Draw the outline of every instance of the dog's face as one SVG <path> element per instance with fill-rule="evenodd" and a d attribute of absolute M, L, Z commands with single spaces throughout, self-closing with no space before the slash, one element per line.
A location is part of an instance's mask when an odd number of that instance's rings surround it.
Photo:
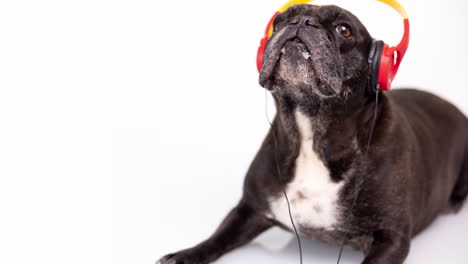
<path fill-rule="evenodd" d="M 260 85 L 279 94 L 285 94 L 298 100 L 308 97 L 314 97 L 320 100 L 345 96 L 355 93 L 355 89 L 362 89 L 367 79 L 370 69 L 368 62 L 369 49 L 372 42 L 372 39 L 367 30 L 357 18 L 349 12 L 336 6 L 295 5 L 276 17 L 274 23 L 274 32 L 265 50 L 263 66 L 260 76 Z"/>

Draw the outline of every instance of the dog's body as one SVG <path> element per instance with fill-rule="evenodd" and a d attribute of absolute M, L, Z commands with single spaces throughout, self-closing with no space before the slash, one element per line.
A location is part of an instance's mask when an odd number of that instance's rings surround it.
<path fill-rule="evenodd" d="M 452 105 L 434 95 L 414 90 L 397 90 L 383 94 L 371 94 L 367 89 L 367 75 L 369 71 L 367 60 L 371 38 L 360 22 L 348 12 L 334 6 L 294 6 L 278 19 L 274 36 L 269 42 L 261 75 L 261 84 L 272 91 L 278 111 L 272 127 L 246 175 L 243 197 L 237 206 L 232 210 L 212 237 L 195 247 L 165 257 L 158 262 L 164 264 L 185 263 L 209 263 L 229 251 L 248 242 L 267 229 L 276 225 L 292 231 L 287 205 L 283 195 L 283 186 L 290 199 L 292 216 L 300 235 L 316 238 L 334 244 L 346 243 L 364 252 L 366 256 L 364 263 L 376 263 L 395 264 L 402 263 L 408 254 L 411 238 L 430 224 L 438 214 L 447 210 L 458 210 L 468 194 L 468 119 Z M 334 29 L 336 21 L 353 27 L 353 38 L 344 38 L 329 31 L 329 24 Z"/>

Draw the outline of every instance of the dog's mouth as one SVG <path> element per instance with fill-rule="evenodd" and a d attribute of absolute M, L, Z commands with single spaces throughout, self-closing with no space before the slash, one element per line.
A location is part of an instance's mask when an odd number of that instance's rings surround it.
<path fill-rule="evenodd" d="M 298 71 L 300 66 L 302 70 L 314 71 L 310 61 L 311 54 L 303 42 L 296 38 L 291 40 L 287 40 L 283 45 L 276 45 L 276 47 L 271 48 L 269 52 L 265 55 L 266 61 L 260 74 L 260 84 L 267 89 L 273 89 L 272 84 L 275 82 L 279 82 L 289 80 L 294 82 L 295 76 L 297 79 L 297 69 Z M 299 79 L 305 79 L 310 76 L 307 72 L 303 72 L 303 76 L 299 76 Z"/>
<path fill-rule="evenodd" d="M 298 38 L 294 38 L 285 42 L 281 49 L 276 48 L 272 48 L 271 52 L 276 52 L 279 54 L 269 54 L 269 60 L 263 68 L 260 77 L 260 82 L 261 86 L 269 90 L 282 89 L 286 87 L 295 87 L 299 86 L 303 88 L 307 87 L 321 97 L 334 97 L 337 93 L 328 83 L 320 78 L 314 65 L 314 61 L 313 54 L 304 42 Z"/>
<path fill-rule="evenodd" d="M 335 70 L 332 64 L 334 59 L 330 56 L 329 45 L 324 44 L 323 38 L 305 36 L 301 31 L 289 30 L 284 30 L 283 32 L 279 32 L 277 37 L 271 40 L 265 52 L 264 58 L 264 62 L 260 76 L 260 85 L 265 88 L 272 91 L 289 89 L 295 92 L 300 88 L 301 90 L 311 94 L 315 94 L 323 98 L 336 96 L 341 91 L 341 84 L 336 76 Z"/>

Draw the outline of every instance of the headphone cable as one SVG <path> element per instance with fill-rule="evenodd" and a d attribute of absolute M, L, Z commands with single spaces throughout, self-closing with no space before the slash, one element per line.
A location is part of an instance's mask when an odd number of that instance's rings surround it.
<path fill-rule="evenodd" d="M 300 264 L 304 263 L 303 262 L 303 257 L 301 241 L 293 218 L 289 199 L 283 182 L 282 181 L 281 171 L 280 168 L 278 160 L 277 149 L 278 147 L 277 140 L 274 128 L 272 123 L 269 118 L 268 113 L 268 96 L 266 88 L 265 90 L 265 112 L 266 118 L 270 126 L 272 132 L 274 144 L 275 158 L 276 167 L 279 179 L 285 199 L 287 204 L 289 216 L 291 223 L 293 227 L 294 231 L 297 241 L 299 250 Z"/>
<path fill-rule="evenodd" d="M 378 109 L 378 102 L 379 104 L 378 98 L 379 94 L 379 90 L 376 90 L 375 95 L 376 93 L 375 102 L 375 107 L 373 119 L 371 128 L 367 145 L 366 151 L 366 155 L 365 156 L 367 160 L 368 158 L 368 153 L 370 145 L 377 119 Z M 345 238 L 344 238 L 340 248 L 337 264 L 341 263 L 340 262 L 344 247 L 347 239 Z M 353 209 L 358 196 L 359 190 L 359 188 L 356 192 L 353 202 L 351 206 L 350 212 L 352 212 L 352 208 Z"/>
<path fill-rule="evenodd" d="M 275 159 L 276 167 L 278 175 L 282 188 L 283 194 L 287 203 L 288 211 L 290 220 L 293 227 L 294 231 L 297 241 L 299 250 L 300 264 L 304 263 L 303 262 L 303 257 L 301 241 L 293 218 L 290 203 L 284 184 L 282 180 L 281 172 L 278 160 L 277 150 L 278 146 L 277 140 L 273 125 L 269 118 L 268 113 L 268 94 L 265 88 L 265 112 L 266 118 L 272 130 L 273 139 L 274 143 Z M 368 158 L 368 153 L 370 145 L 374 131 L 377 119 L 378 109 L 378 100 L 379 92 L 377 89 L 375 100 L 375 109 L 371 128 L 367 145 L 366 152 L 366 158 Z M 344 238 L 340 248 L 339 255 L 337 260 L 337 264 L 339 264 L 341 259 L 345 244 L 348 239 Z M 355 195 L 350 211 L 353 209 L 359 193 L 359 189 Z"/>

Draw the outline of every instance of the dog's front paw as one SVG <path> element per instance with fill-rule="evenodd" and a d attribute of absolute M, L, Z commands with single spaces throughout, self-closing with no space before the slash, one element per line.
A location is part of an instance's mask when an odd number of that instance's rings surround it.
<path fill-rule="evenodd" d="M 156 262 L 156 264 L 176 264 L 178 263 L 176 259 L 174 258 L 175 254 L 170 254 L 166 256 L 165 256 Z"/>
<path fill-rule="evenodd" d="M 167 255 L 162 258 L 158 261 L 157 260 L 156 264 L 207 264 L 210 262 L 206 260 L 205 260 L 200 256 L 189 251 L 183 251 L 176 253 Z"/>

